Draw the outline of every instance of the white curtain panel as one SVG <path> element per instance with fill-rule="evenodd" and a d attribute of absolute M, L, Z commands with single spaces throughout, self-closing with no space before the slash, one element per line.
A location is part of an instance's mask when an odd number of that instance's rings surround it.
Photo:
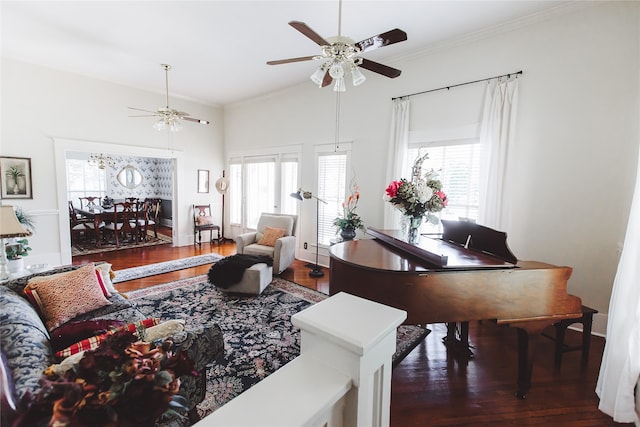
<path fill-rule="evenodd" d="M 486 226 L 505 231 L 509 228 L 510 207 L 509 188 L 510 159 L 513 150 L 518 94 L 518 78 L 501 78 L 489 82 L 487 86 L 480 136 L 483 157 L 481 162 L 479 223 Z"/>
<path fill-rule="evenodd" d="M 635 189 L 623 248 L 614 283 L 609 306 L 606 342 L 596 390 L 600 400 L 599 409 L 612 417 L 617 422 L 634 423 L 640 426 L 634 395 L 634 391 L 640 375 L 640 171 L 636 179 Z"/>
<path fill-rule="evenodd" d="M 400 179 L 403 167 L 406 162 L 406 157 L 408 149 L 410 113 L 410 103 L 408 97 L 393 100 L 393 106 L 390 141 L 388 149 L 387 164 L 387 170 L 385 187 L 394 180 Z M 384 212 L 384 229 L 393 229 L 399 227 L 401 216 L 398 210 L 392 207 L 389 203 L 385 203 Z"/>

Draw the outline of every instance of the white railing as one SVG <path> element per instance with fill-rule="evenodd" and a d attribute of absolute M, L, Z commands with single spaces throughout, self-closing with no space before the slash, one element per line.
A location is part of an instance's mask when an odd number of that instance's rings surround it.
<path fill-rule="evenodd" d="M 382 427 L 389 426 L 391 374 L 391 359 L 395 349 L 397 327 L 406 319 L 406 312 L 344 293 L 339 293 L 293 316 L 292 323 L 301 329 L 301 355 L 274 373 L 197 423 L 196 427 L 269 426 L 308 426 L 339 427 L 343 426 Z"/>

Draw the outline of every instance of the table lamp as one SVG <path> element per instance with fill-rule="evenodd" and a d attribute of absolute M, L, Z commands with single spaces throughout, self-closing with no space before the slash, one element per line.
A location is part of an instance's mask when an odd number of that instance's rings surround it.
<path fill-rule="evenodd" d="M 1 246 L 0 267 L 0 280 L 6 280 L 10 277 L 7 268 L 7 263 L 8 263 L 6 254 L 5 241 L 6 238 L 21 237 L 31 236 L 31 232 L 27 230 L 21 225 L 16 216 L 13 207 L 9 205 L 0 206 L 0 242 Z"/>

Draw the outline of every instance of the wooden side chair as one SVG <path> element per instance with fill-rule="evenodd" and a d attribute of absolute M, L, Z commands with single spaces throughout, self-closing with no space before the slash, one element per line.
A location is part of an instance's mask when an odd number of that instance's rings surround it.
<path fill-rule="evenodd" d="M 97 207 L 100 205 L 101 199 L 99 196 L 88 196 L 84 197 L 79 197 L 80 203 L 80 208 L 83 209 L 88 209 Z"/>
<path fill-rule="evenodd" d="M 114 236 L 116 247 L 120 247 L 120 236 L 125 237 L 128 233 L 131 237 L 131 241 L 136 241 L 137 239 L 139 221 L 137 203 L 122 202 L 113 204 L 113 221 L 105 225 L 104 229 L 112 232 Z"/>
<path fill-rule="evenodd" d="M 86 237 L 96 235 L 95 225 L 92 219 L 79 218 L 77 215 L 72 201 L 68 201 L 69 218 L 70 222 L 70 229 L 72 245 L 81 236 Z M 103 228 L 105 224 L 102 220 L 98 225 L 99 228 Z"/>
<path fill-rule="evenodd" d="M 157 230 L 157 226 L 159 219 L 159 215 L 161 203 L 161 199 L 155 198 L 148 198 L 141 204 L 140 211 L 140 217 L 138 220 L 140 235 L 141 240 L 147 240 L 147 233 L 149 228 L 152 227 L 154 232 L 154 237 L 158 238 Z"/>
<path fill-rule="evenodd" d="M 214 229 L 217 233 L 217 239 L 218 245 L 220 245 L 222 238 L 220 226 L 213 223 L 213 220 L 211 214 L 211 204 L 206 205 L 193 205 L 194 240 L 194 245 L 196 244 L 201 245 L 201 231 L 210 231 L 210 242 L 214 243 L 213 233 Z M 196 242 L 196 234 L 198 238 Z"/>

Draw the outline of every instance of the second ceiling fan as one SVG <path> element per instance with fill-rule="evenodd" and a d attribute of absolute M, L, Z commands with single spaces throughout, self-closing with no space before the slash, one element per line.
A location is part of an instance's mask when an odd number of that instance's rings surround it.
<path fill-rule="evenodd" d="M 128 117 L 157 117 L 158 119 L 154 124 L 154 128 L 161 131 L 167 128 L 172 131 L 178 131 L 182 129 L 182 124 L 180 123 L 184 120 L 204 124 L 209 124 L 209 120 L 204 120 L 191 117 L 188 113 L 176 110 L 169 107 L 169 96 L 168 73 L 172 65 L 162 64 L 161 65 L 165 72 L 166 105 L 154 111 L 131 107 L 127 107 L 133 110 L 142 111 L 150 114 L 131 116 Z"/>
<path fill-rule="evenodd" d="M 391 78 L 395 78 L 402 74 L 400 70 L 363 58 L 359 54 L 407 40 L 407 33 L 397 28 L 368 38 L 355 43 L 351 38 L 341 35 L 342 0 L 339 0 L 338 36 L 325 39 L 309 27 L 306 23 L 299 21 L 290 21 L 289 25 L 297 30 L 320 46 L 322 50 L 320 55 L 316 55 L 279 60 L 267 61 L 267 65 L 275 65 L 312 60 L 318 60 L 323 62 L 311 76 L 312 81 L 322 87 L 328 86 L 335 80 L 334 91 L 342 92 L 346 90 L 344 82 L 344 76 L 347 71 L 351 72 L 354 86 L 361 84 L 367 79 L 358 68 L 360 67 Z"/>

